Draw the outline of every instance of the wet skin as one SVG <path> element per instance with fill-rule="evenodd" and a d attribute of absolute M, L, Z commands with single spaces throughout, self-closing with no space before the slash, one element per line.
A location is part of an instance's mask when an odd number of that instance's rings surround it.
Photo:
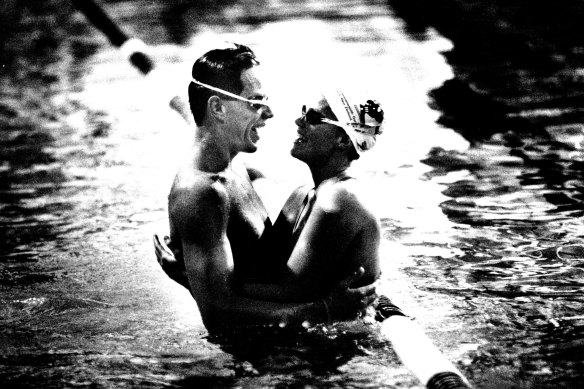
<path fill-rule="evenodd" d="M 304 301 L 323 297 L 340 280 L 357 267 L 364 267 L 364 274 L 357 286 L 373 282 L 380 276 L 379 256 L 380 226 L 377 218 L 370 208 L 358 180 L 352 178 L 348 172 L 351 163 L 348 159 L 347 147 L 352 147 L 340 128 L 324 123 L 309 123 L 304 116 L 296 120 L 298 137 L 294 142 L 291 155 L 309 165 L 316 187 L 316 200 L 301 232 L 296 232 L 296 238 L 288 238 L 289 253 L 283 253 L 282 257 L 289 258 L 276 283 L 267 285 L 245 285 L 244 290 L 250 295 L 276 301 Z M 284 235 L 290 236 L 308 188 L 300 187 L 290 196 L 275 224 L 276 235 L 285 243 Z M 320 99 L 309 111 L 330 119 L 336 120 L 325 101 Z"/>
<path fill-rule="evenodd" d="M 257 109 L 245 102 L 212 96 L 208 102 L 205 123 L 196 129 L 196 140 L 191 159 L 179 170 L 169 196 L 169 209 L 171 241 L 181 243 L 175 250 L 178 258 L 183 258 L 190 290 L 197 303 L 205 325 L 208 329 L 217 329 L 229 325 L 245 325 L 249 324 L 319 322 L 327 319 L 320 302 L 294 304 L 276 303 L 243 297 L 237 293 L 237 283 L 250 269 L 261 268 L 266 258 L 266 238 L 272 230 L 265 208 L 253 188 L 245 170 L 234 162 L 233 158 L 240 152 L 254 152 L 258 138 L 257 131 L 273 114 L 267 106 Z M 373 300 L 372 287 L 350 292 L 346 287 L 356 279 L 352 274 L 337 284 L 339 286 L 326 297 L 332 306 L 331 311 L 339 317 L 355 315 L 358 310 Z M 261 96 L 261 85 L 252 68 L 243 72 L 241 78 L 244 88 L 240 95 L 246 98 Z"/>

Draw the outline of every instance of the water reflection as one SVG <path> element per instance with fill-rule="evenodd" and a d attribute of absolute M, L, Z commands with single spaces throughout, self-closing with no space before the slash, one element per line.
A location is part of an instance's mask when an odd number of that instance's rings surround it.
<path fill-rule="evenodd" d="M 3 65 L 0 80 L 2 87 L 0 94 L 1 152 L 0 156 L 2 167 L 0 173 L 2 206 L 0 216 L 3 227 L 0 233 L 3 243 L 0 253 L 3 260 L 13 264 L 3 271 L 2 283 L 14 284 L 34 282 L 51 278 L 38 273 L 28 274 L 27 266 L 17 266 L 21 262 L 36 261 L 44 243 L 56 241 L 64 230 L 68 229 L 71 222 L 70 212 L 74 209 L 74 205 L 66 199 L 73 194 L 86 188 L 86 182 L 80 185 L 63 167 L 75 157 L 75 153 L 68 153 L 66 147 L 74 148 L 73 143 L 78 143 L 78 151 L 84 148 L 78 140 L 79 135 L 78 128 L 72 128 L 68 120 L 74 115 L 83 114 L 87 109 L 68 97 L 68 93 L 80 90 L 81 76 L 87 60 L 97 50 L 97 45 L 83 36 L 88 31 L 86 25 L 70 19 L 71 10 L 68 4 L 58 1 L 23 3 L 9 1 L 2 6 L 5 34 L 1 39 Z M 68 30 L 78 34 L 66 35 Z M 100 135 L 94 131 L 90 136 Z"/>
<path fill-rule="evenodd" d="M 233 22 L 228 16 L 226 9 L 238 3 L 238 0 L 228 0 L 216 1 L 206 0 L 193 2 L 188 0 L 172 0 L 163 3 L 164 7 L 160 13 L 160 19 L 167 32 L 169 41 L 173 43 L 181 45 L 186 44 L 191 37 L 198 32 L 202 24 L 226 24 Z"/>
<path fill-rule="evenodd" d="M 437 177 L 449 172 L 460 170 L 467 172 L 464 179 L 450 183 L 443 193 L 453 199 L 443 203 L 442 208 L 449 217 L 459 222 L 473 224 L 486 224 L 528 220 L 533 221 L 569 220 L 583 216 L 584 206 L 582 192 L 583 175 L 580 167 L 583 153 L 567 142 L 577 142 L 579 139 L 565 139 L 567 143 L 533 140 L 522 136 L 523 145 L 510 147 L 507 142 L 494 139 L 475 146 L 463 154 L 435 148 L 423 162 L 436 167 L 435 171 L 428 173 L 428 177 Z"/>
<path fill-rule="evenodd" d="M 362 169 L 372 180 L 372 192 L 379 193 L 384 239 L 384 286 L 393 291 L 444 352 L 480 387 L 562 387 L 575 387 L 581 378 L 584 236 L 581 221 L 584 209 L 582 112 L 577 87 L 576 51 L 562 59 L 544 50 L 530 53 L 544 64 L 531 67 L 519 54 L 503 66 L 508 47 L 492 58 L 472 56 L 493 42 L 475 37 L 452 44 L 428 27 L 436 16 L 456 19 L 464 10 L 443 14 L 439 2 L 410 1 L 410 13 L 404 12 L 405 1 L 389 11 L 385 2 L 356 2 L 336 7 L 308 1 L 276 3 L 163 1 L 107 1 L 108 10 L 128 29 L 151 44 L 167 84 L 176 71 L 175 62 L 188 62 L 210 42 L 251 41 L 265 64 L 275 68 L 268 76 L 284 97 L 272 130 L 262 133 L 262 150 L 255 157 L 277 173 L 291 173 L 276 183 L 304 176 L 284 158 L 295 129 L 290 124 L 305 93 L 297 84 L 315 82 L 315 64 L 305 61 L 291 65 L 290 53 L 302 53 L 302 59 L 328 57 L 377 87 L 388 107 L 390 125 L 378 145 L 379 152 L 363 162 Z M 1 161 L 0 166 L 0 238 L 1 338 L 0 374 L 2 381 L 22 385 L 43 384 L 110 387 L 215 385 L 220 386 L 415 386 L 419 384 L 400 366 L 387 342 L 370 332 L 349 328 L 278 337 L 275 333 L 229 340 L 208 338 L 190 296 L 162 276 L 153 259 L 149 234 L 166 228 L 166 196 L 177 158 L 192 132 L 148 102 L 153 90 L 106 41 L 62 1 L 29 3 L 26 23 L 10 23 L 12 40 L 2 42 L 7 65 L 0 78 Z M 18 19 L 25 6 L 13 0 L 10 19 Z M 391 15 L 395 11 L 409 21 L 405 24 Z"/>

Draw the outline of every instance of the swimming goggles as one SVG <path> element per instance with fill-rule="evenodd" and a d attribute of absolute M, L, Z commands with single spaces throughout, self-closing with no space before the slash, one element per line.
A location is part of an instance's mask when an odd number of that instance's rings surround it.
<path fill-rule="evenodd" d="M 302 118 L 307 124 L 314 125 L 318 125 L 324 123 L 331 124 L 343 128 L 349 126 L 355 131 L 364 133 L 369 134 L 375 134 L 376 128 L 379 126 L 373 126 L 369 124 L 361 122 L 348 122 L 344 124 L 338 121 L 326 118 L 326 117 L 312 108 L 308 109 L 306 105 L 302 105 Z"/>
<path fill-rule="evenodd" d="M 201 82 L 193 78 L 192 77 L 192 82 L 198 85 L 214 91 L 225 95 L 234 99 L 246 102 L 254 109 L 257 110 L 261 109 L 263 107 L 269 108 L 269 105 L 267 103 L 268 98 L 267 96 L 250 99 L 245 98 L 230 92 L 224 90 Z"/>
<path fill-rule="evenodd" d="M 307 109 L 307 105 L 303 105 L 302 108 L 302 118 L 305 123 L 312 125 L 317 125 L 322 124 L 326 117 L 320 113 L 311 108 L 312 109 Z"/>

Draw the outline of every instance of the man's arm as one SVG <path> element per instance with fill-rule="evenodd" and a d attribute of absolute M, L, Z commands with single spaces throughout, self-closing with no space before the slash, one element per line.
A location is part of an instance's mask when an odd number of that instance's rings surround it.
<path fill-rule="evenodd" d="M 351 286 L 361 278 L 365 270 L 361 266 L 337 284 L 331 293 L 324 299 L 327 303 L 330 310 L 334 312 L 351 307 L 355 309 L 364 308 L 375 298 L 376 284 L 371 284 L 361 287 L 353 287 Z M 155 252 L 158 262 L 167 275 L 176 282 L 183 286 L 190 291 L 190 287 L 186 273 L 184 262 L 176 258 L 169 246 L 171 243 L 168 235 L 161 239 L 159 235 L 155 234 L 154 239 Z M 268 297 L 262 300 L 274 301 L 274 297 L 267 294 L 266 289 L 259 293 L 264 294 Z M 262 288 L 270 289 L 274 285 L 261 285 Z M 342 319 L 342 317 L 333 316 L 331 319 Z M 283 303 L 292 301 L 282 299 Z"/>
<path fill-rule="evenodd" d="M 190 191 L 174 201 L 171 210 L 171 218 L 177 222 L 175 226 L 183 239 L 182 244 L 186 272 L 191 292 L 197 303 L 206 327 L 210 329 L 232 325 L 279 324 L 299 324 L 305 321 L 314 323 L 328 320 L 326 305 L 321 301 L 299 304 L 283 304 L 257 300 L 238 296 L 233 290 L 233 262 L 230 245 L 226 234 L 229 211 L 228 195 L 220 184 L 206 185 L 194 194 Z M 349 313 L 332 311 L 340 318 Z M 374 296 L 362 300 L 369 302 Z M 353 301 L 353 306 L 361 303 Z"/>
<path fill-rule="evenodd" d="M 364 272 L 364 268 L 358 268 L 357 270 L 338 283 L 323 301 L 329 311 L 328 314 L 332 317 L 326 318 L 332 320 L 341 320 L 345 318 L 351 318 L 352 312 L 366 307 L 374 301 L 376 294 L 376 284 L 371 284 L 364 286 L 355 288 L 351 286 L 361 278 Z M 162 240 L 158 235 L 154 235 L 154 243 L 157 260 L 161 267 L 170 278 L 190 291 L 190 287 L 184 263 L 183 261 L 177 259 L 169 248 L 170 238 L 166 235 Z M 262 300 L 277 301 L 267 290 L 270 290 L 273 285 L 261 285 L 261 288 L 267 288 L 256 294 L 261 295 L 266 295 L 266 298 L 255 297 Z M 281 302 L 290 302 L 291 300 L 282 299 Z M 277 286 L 279 291 L 271 293 L 280 293 L 280 286 Z"/>

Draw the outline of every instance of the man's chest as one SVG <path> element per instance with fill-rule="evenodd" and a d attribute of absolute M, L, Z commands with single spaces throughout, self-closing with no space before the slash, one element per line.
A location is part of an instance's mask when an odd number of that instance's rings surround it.
<path fill-rule="evenodd" d="M 234 255 L 254 255 L 248 250 L 253 250 L 259 245 L 261 236 L 265 233 L 266 228 L 271 228 L 271 223 L 269 220 L 267 211 L 259 197 L 248 180 L 236 177 L 229 180 L 226 187 L 228 191 L 230 200 L 229 218 L 228 222 L 227 233 Z"/>

